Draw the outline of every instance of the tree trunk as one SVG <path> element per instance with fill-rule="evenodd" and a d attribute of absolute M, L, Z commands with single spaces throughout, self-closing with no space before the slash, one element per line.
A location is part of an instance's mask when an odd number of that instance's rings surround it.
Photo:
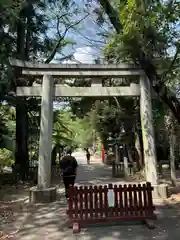
<path fill-rule="evenodd" d="M 117 143 L 115 146 L 115 163 L 118 164 L 119 162 L 119 151 Z"/>
<path fill-rule="evenodd" d="M 169 140 L 170 148 L 170 159 L 171 175 L 171 180 L 173 185 L 176 186 L 177 186 L 176 170 L 175 165 L 175 145 L 176 137 L 173 131 L 171 131 L 170 134 L 170 142 Z"/>
<path fill-rule="evenodd" d="M 61 160 L 62 150 L 61 152 L 60 148 L 58 148 L 58 154 L 59 164 Z"/>
<path fill-rule="evenodd" d="M 133 150 L 135 147 L 135 138 L 134 125 L 135 123 L 133 118 L 129 118 L 131 119 L 125 119 L 124 122 L 124 126 L 126 134 L 125 139 L 126 148 L 126 152 L 127 158 L 128 158 L 130 163 L 131 163 L 133 169 L 133 173 L 135 173 L 136 170 L 135 161 L 133 161 Z M 129 112 L 127 112 L 127 116 L 132 116 L 130 115 L 134 113 L 133 112 L 132 110 Z"/>
<path fill-rule="evenodd" d="M 137 169 L 136 165 L 138 165 L 134 162 L 136 161 L 133 161 L 132 151 L 130 147 L 130 146 L 127 145 L 127 154 L 130 164 L 132 167 L 133 174 L 135 174 Z"/>
<path fill-rule="evenodd" d="M 56 164 L 57 153 L 57 149 L 58 149 L 56 145 L 55 145 L 52 150 L 51 157 L 52 159 L 51 160 L 52 166 L 55 166 Z"/>
<path fill-rule="evenodd" d="M 18 102 L 16 106 L 16 147 L 15 162 L 16 168 L 19 174 L 20 180 L 25 180 L 28 173 L 29 156 L 28 153 L 28 129 L 28 117 L 26 104 L 25 104 L 21 102 L 20 103 Z"/>
<path fill-rule="evenodd" d="M 126 145 L 124 143 L 123 149 L 124 147 L 124 154 L 123 158 L 124 168 L 124 174 L 125 180 L 127 178 L 129 174 L 128 165 L 128 154 Z"/>
<path fill-rule="evenodd" d="M 142 142 L 142 135 L 141 137 L 140 133 L 138 129 L 135 134 L 135 151 L 136 149 L 135 158 L 137 163 L 137 167 L 139 171 L 143 170 L 144 166 L 143 156 L 143 152 L 142 147 L 143 149 Z"/>
<path fill-rule="evenodd" d="M 16 147 L 15 162 L 18 167 L 17 168 L 21 180 L 25 180 L 26 177 L 28 172 L 29 159 L 28 144 L 28 112 L 27 105 L 23 103 L 27 100 L 26 99 L 25 97 L 21 102 L 19 98 L 16 105 Z M 25 16 L 24 12 L 24 8 L 20 13 L 19 18 L 17 22 L 17 41 L 16 45 L 17 49 L 17 57 L 22 60 L 28 59 L 29 50 L 30 38 L 30 33 L 29 29 L 26 29 L 26 24 L 25 24 L 27 16 Z M 18 79 L 19 77 L 19 73 L 20 72 L 16 71 L 16 80 L 18 85 L 25 85 Z M 27 8 L 31 6 L 26 6 Z"/>

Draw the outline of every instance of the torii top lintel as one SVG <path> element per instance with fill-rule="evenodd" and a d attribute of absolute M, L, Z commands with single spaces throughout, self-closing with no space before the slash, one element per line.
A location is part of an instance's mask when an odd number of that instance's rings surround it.
<path fill-rule="evenodd" d="M 38 75 L 36 76 L 49 75 L 63 77 L 77 77 L 81 78 L 84 77 L 84 78 L 88 77 L 92 78 L 97 77 L 111 77 L 134 76 L 139 76 L 144 75 L 144 71 L 136 66 L 135 65 L 127 64 L 117 64 L 119 65 L 113 64 L 52 64 L 36 63 L 18 60 L 16 59 L 12 59 L 11 61 L 11 65 L 15 67 L 18 67 L 22 69 L 22 74 L 25 75 Z"/>

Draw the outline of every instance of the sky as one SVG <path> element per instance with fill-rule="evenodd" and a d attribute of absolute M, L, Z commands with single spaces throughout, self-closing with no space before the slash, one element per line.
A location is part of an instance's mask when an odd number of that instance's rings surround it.
<path fill-rule="evenodd" d="M 53 63 L 60 63 L 60 62 L 65 64 L 72 63 L 79 64 L 77 63 L 93 64 L 95 60 L 95 59 L 100 58 L 101 54 L 101 50 L 102 50 L 105 44 L 105 40 L 96 33 L 102 32 L 106 32 L 108 28 L 105 27 L 101 28 L 96 22 L 96 16 L 92 11 L 91 13 L 89 8 L 84 9 L 85 3 L 88 0 L 76 0 L 76 4 L 77 4 L 79 9 L 81 9 L 81 14 L 76 16 L 77 15 L 74 15 L 75 19 L 73 20 L 78 21 L 83 18 L 88 14 L 86 13 L 90 13 L 90 15 L 84 19 L 81 23 L 76 26 L 75 29 L 70 29 L 66 35 L 66 38 L 72 39 L 76 44 L 74 45 L 68 45 L 70 46 L 64 48 L 63 50 L 63 54 L 57 53 L 54 58 L 52 62 Z M 73 56 L 71 60 L 66 60 L 62 62 L 58 59 L 60 59 L 65 56 L 70 55 L 68 54 L 73 54 Z M 59 103 L 55 101 L 54 104 L 54 109 L 58 109 L 62 107 L 64 107 L 64 103 Z M 57 32 L 56 27 L 54 27 L 50 30 L 49 35 L 51 36 Z M 97 8 L 96 4 L 93 4 L 93 10 L 96 6 Z M 62 32 L 64 31 L 63 27 L 61 28 Z"/>
<path fill-rule="evenodd" d="M 74 55 L 74 61 L 72 60 L 67 60 L 62 63 L 77 63 L 92 64 L 96 61 L 95 60 L 99 55 L 96 49 L 93 48 L 88 46 L 82 46 L 84 47 L 76 48 Z"/>
<path fill-rule="evenodd" d="M 62 63 L 67 64 L 73 63 L 77 64 L 78 63 L 93 64 L 95 59 L 96 59 L 97 55 L 96 56 L 96 52 L 93 48 L 89 47 L 86 46 L 86 47 L 77 48 L 74 54 L 74 60 L 67 60 Z M 55 110 L 60 109 L 63 107 L 64 107 L 64 102 L 60 103 L 56 101 L 54 101 L 53 106 Z"/>
<path fill-rule="evenodd" d="M 69 9 L 68 14 L 72 14 L 72 18 L 74 22 L 76 21 L 83 20 L 73 28 L 69 29 L 68 33 L 66 35 L 66 39 L 69 39 L 75 43 L 67 46 L 68 47 L 63 48 L 63 51 L 55 56 L 54 62 L 58 63 L 61 58 L 68 55 L 76 52 L 79 48 L 89 47 L 93 48 L 93 55 L 97 58 L 100 54 L 106 42 L 104 38 L 98 34 L 103 33 L 107 33 L 110 26 L 106 24 L 102 26 L 97 24 L 97 14 L 94 13 L 94 9 L 98 7 L 94 0 L 92 0 L 91 8 L 85 5 L 90 0 L 75 0 L 79 13 L 77 14 L 73 7 Z M 53 4 L 53 9 L 48 15 L 49 21 L 48 23 L 50 31 L 47 33 L 51 37 L 57 33 L 57 27 L 56 29 L 57 21 L 57 16 L 60 16 L 67 12 L 67 10 L 62 10 L 55 9 Z M 60 23 L 60 31 L 62 35 L 66 28 L 63 23 Z M 86 50 L 86 55 L 92 55 L 92 49 L 89 54 Z"/>

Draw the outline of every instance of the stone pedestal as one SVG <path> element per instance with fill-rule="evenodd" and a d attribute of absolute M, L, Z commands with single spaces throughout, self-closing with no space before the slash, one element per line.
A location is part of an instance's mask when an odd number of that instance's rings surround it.
<path fill-rule="evenodd" d="M 39 189 L 37 186 L 35 186 L 31 188 L 29 194 L 29 202 L 34 203 L 48 203 L 56 201 L 56 187 L 52 187 Z"/>
<path fill-rule="evenodd" d="M 153 193 L 152 191 L 152 196 L 154 200 L 163 200 L 168 198 L 168 185 L 166 184 L 160 184 L 156 185 L 152 185 L 152 186 L 154 189 Z"/>

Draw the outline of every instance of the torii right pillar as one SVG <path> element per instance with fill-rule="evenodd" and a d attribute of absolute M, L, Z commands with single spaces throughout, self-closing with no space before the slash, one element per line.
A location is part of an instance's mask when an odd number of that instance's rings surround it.
<path fill-rule="evenodd" d="M 145 169 L 146 181 L 151 183 L 154 187 L 153 196 L 154 199 L 164 199 L 168 197 L 168 192 L 167 185 L 163 184 L 159 184 L 158 174 L 157 167 L 157 162 L 156 151 L 155 138 L 153 126 L 152 109 L 152 103 L 151 90 L 149 80 L 144 74 L 140 78 L 140 107 L 141 123 L 142 131 L 143 145 L 144 157 Z"/>

